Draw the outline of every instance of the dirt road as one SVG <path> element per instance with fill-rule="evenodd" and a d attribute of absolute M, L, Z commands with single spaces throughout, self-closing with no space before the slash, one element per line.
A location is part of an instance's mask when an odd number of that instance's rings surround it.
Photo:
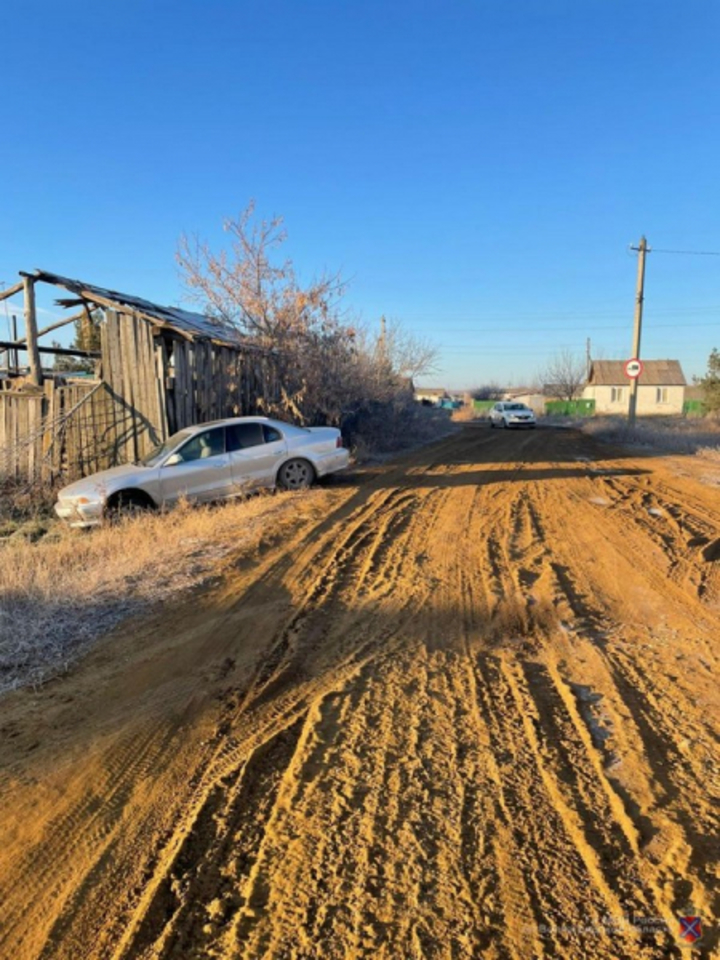
<path fill-rule="evenodd" d="M 1 704 L 0 957 L 76 960 L 372 958 L 378 960 L 489 958 L 656 958 L 711 955 L 717 948 L 717 695 L 715 645 L 720 617 L 720 496 L 717 489 L 674 474 L 660 458 L 614 457 L 573 431 L 499 432 L 472 424 L 450 439 L 327 491 L 328 515 L 269 538 L 258 556 L 229 565 L 224 588 L 116 633 L 67 676 L 38 691 L 15 693 Z M 699 914 L 704 935 L 693 951 L 679 938 L 678 914 Z"/>

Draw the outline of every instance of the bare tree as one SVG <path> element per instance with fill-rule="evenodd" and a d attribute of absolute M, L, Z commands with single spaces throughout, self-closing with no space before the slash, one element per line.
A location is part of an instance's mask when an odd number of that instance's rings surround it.
<path fill-rule="evenodd" d="M 302 286 L 290 260 L 279 260 L 278 251 L 287 238 L 280 217 L 256 222 L 253 202 L 236 219 L 225 221 L 224 228 L 231 238 L 229 249 L 215 253 L 206 242 L 181 236 L 176 257 L 189 299 L 201 305 L 204 312 L 234 326 L 257 343 L 275 351 L 282 396 L 280 406 L 267 412 L 288 413 L 306 423 L 327 422 L 341 424 L 380 404 L 394 404 L 403 392 L 403 380 L 433 368 L 437 353 L 431 344 L 404 331 L 398 323 L 382 324 L 380 331 L 373 334 L 348 318 L 340 305 L 347 286 L 339 274 L 327 275 Z"/>
<path fill-rule="evenodd" d="M 474 388 L 469 392 L 473 400 L 483 401 L 494 400 L 498 400 L 502 398 L 503 392 L 499 385 L 495 383 L 490 383 Z"/>
<path fill-rule="evenodd" d="M 189 300 L 199 303 L 206 312 L 273 346 L 280 346 L 286 339 L 327 323 L 338 323 L 337 308 L 347 286 L 338 275 L 324 276 L 304 287 L 300 284 L 290 260 L 275 264 L 272 256 L 287 239 L 281 217 L 254 222 L 255 205 L 252 200 L 236 220 L 227 219 L 222 226 L 231 237 L 230 249 L 214 253 L 206 242 L 182 235 L 179 241 L 176 257 Z"/>
<path fill-rule="evenodd" d="M 436 372 L 438 364 L 438 347 L 426 338 L 413 334 L 396 321 L 389 321 L 383 325 L 382 331 L 376 342 L 376 351 L 380 350 L 396 375 L 402 377 L 411 378 Z"/>
<path fill-rule="evenodd" d="M 563 350 L 552 358 L 542 372 L 540 378 L 546 394 L 559 400 L 572 401 L 581 395 L 583 385 L 586 381 L 586 364 L 584 359 L 567 350 Z"/>

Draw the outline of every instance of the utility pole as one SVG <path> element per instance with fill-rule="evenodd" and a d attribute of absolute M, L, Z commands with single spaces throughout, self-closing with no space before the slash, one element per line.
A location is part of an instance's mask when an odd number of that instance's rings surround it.
<path fill-rule="evenodd" d="M 645 236 L 642 236 L 638 247 L 630 247 L 639 252 L 633 338 L 631 359 L 640 359 L 641 333 L 644 293 L 645 257 L 649 249 Z M 633 377 L 631 381 L 628 414 L 628 425 L 634 428 L 636 417 L 638 385 L 639 377 Z"/>
<path fill-rule="evenodd" d="M 591 339 L 589 336 L 586 340 L 586 380 L 589 380 L 592 362 L 591 357 Z"/>

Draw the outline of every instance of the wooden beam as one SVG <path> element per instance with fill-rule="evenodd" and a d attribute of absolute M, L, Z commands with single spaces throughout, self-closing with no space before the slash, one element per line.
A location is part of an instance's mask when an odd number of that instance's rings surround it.
<path fill-rule="evenodd" d="M 24 281 L 20 281 L 20 282 L 0 292 L 0 302 L 10 297 L 24 289 Z"/>
<path fill-rule="evenodd" d="M 31 373 L 31 381 L 40 387 L 43 382 L 43 375 L 37 343 L 37 327 L 34 282 L 31 278 L 25 276 L 23 280 L 24 296 L 24 314 L 28 356 Z"/>
<path fill-rule="evenodd" d="M 82 318 L 86 315 L 84 310 L 67 318 L 65 318 L 42 329 L 37 332 L 38 339 L 48 333 L 77 320 Z M 26 336 L 13 341 L 13 346 L 20 346 L 26 342 Z M 9 347 L 0 347 L 0 353 L 4 352 Z"/>
<path fill-rule="evenodd" d="M 85 358 L 100 358 L 102 354 L 98 351 L 85 351 L 74 348 L 48 347 L 36 346 L 36 349 L 39 354 L 46 354 L 68 356 L 73 356 Z M 0 341 L 0 350 L 16 349 L 23 352 L 30 352 L 29 345 L 21 344 L 11 341 Z"/>

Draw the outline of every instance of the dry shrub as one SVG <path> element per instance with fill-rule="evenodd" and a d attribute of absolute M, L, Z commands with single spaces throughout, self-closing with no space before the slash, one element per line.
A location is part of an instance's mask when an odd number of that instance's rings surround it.
<path fill-rule="evenodd" d="M 632 446 L 640 446 L 668 453 L 683 454 L 697 454 L 704 450 L 703 456 L 707 456 L 707 451 L 720 448 L 720 423 L 715 418 L 680 418 L 648 417 L 637 421 L 635 427 L 630 427 L 623 417 L 596 417 L 582 423 L 582 428 L 584 432 L 602 441 Z"/>
<path fill-rule="evenodd" d="M 370 404 L 347 418 L 343 424 L 343 433 L 349 446 L 358 460 L 378 454 L 400 451 L 442 438 L 454 430 L 450 410 L 422 406 L 411 397 L 401 396 L 390 402 Z"/>
<path fill-rule="evenodd" d="M 696 455 L 701 458 L 720 462 L 720 444 L 713 446 L 701 447 L 697 450 Z"/>
<path fill-rule="evenodd" d="M 0 481 L 0 524 L 5 523 L 20 522 L 31 519 L 54 517 L 53 508 L 56 499 L 56 488 L 39 482 L 22 482 L 6 479 Z"/>
<path fill-rule="evenodd" d="M 180 507 L 168 513 L 154 513 L 90 531 L 73 530 L 57 523 L 50 534 L 35 544 L 24 538 L 12 538 L 0 545 L 0 692 L 29 682 L 39 683 L 62 670 L 95 639 L 126 618 L 197 586 L 215 575 L 220 560 L 238 549 L 256 549 L 269 525 L 274 532 L 284 522 L 291 523 L 316 513 L 328 494 L 318 490 L 303 493 L 256 497 L 213 507 Z"/>
<path fill-rule="evenodd" d="M 487 411 L 476 408 L 470 404 L 466 404 L 458 408 L 452 412 L 452 420 L 455 422 L 471 422 L 479 420 L 487 420 Z"/>

